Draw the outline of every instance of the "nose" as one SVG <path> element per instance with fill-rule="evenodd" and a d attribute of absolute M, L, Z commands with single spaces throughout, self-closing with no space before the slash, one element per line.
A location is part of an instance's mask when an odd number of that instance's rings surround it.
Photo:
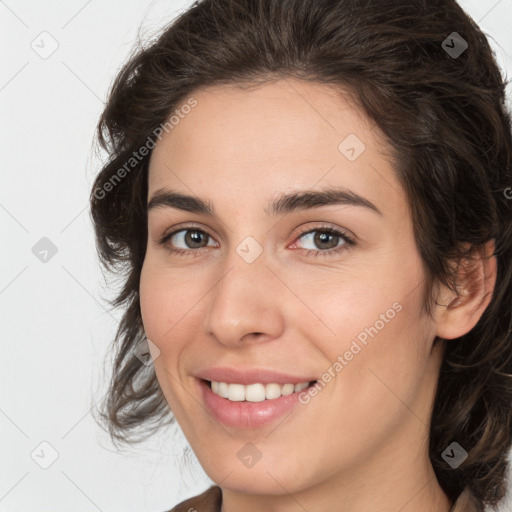
<path fill-rule="evenodd" d="M 222 266 L 223 273 L 209 295 L 209 303 L 205 317 L 205 327 L 207 333 L 214 336 L 218 342 L 230 347 L 238 347 L 250 342 L 259 342 L 278 338 L 284 329 L 283 306 L 285 287 L 275 274 L 276 270 L 271 268 L 264 252 L 255 260 L 249 263 L 233 250 Z"/>

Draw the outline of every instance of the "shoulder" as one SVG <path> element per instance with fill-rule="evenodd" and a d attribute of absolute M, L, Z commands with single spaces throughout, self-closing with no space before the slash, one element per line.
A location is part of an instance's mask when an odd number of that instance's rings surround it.
<path fill-rule="evenodd" d="M 220 512 L 222 500 L 222 493 L 220 487 L 215 485 L 212 486 L 202 493 L 196 496 L 190 498 L 178 504 L 169 511 L 167 512 Z"/>

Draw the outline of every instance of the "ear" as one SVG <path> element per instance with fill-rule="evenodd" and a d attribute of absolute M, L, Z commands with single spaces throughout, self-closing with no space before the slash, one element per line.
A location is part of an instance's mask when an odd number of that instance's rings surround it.
<path fill-rule="evenodd" d="M 437 336 L 444 339 L 452 339 L 457 338 L 467 333 L 476 325 L 489 303 L 492 297 L 496 280 L 497 270 L 497 262 L 494 254 L 495 242 L 493 238 L 482 247 L 473 249 L 468 256 L 460 263 L 455 271 L 458 285 L 456 291 L 450 290 L 446 287 L 442 286 L 437 302 L 434 315 L 437 325 Z"/>

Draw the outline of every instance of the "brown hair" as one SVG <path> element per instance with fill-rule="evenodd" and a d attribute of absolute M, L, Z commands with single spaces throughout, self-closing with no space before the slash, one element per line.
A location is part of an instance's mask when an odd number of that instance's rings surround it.
<path fill-rule="evenodd" d="M 451 263 L 468 256 L 465 246 L 478 249 L 494 238 L 498 272 L 492 299 L 476 326 L 468 334 L 447 343 L 430 425 L 430 458 L 439 481 L 447 495 L 454 501 L 467 485 L 478 502 L 496 506 L 506 492 L 507 453 L 512 443 L 512 199 L 512 148 L 511 119 L 505 105 L 505 84 L 487 40 L 475 22 L 452 0 L 206 0 L 196 3 L 168 26 L 152 43 L 137 50 L 117 76 L 98 126 L 98 141 L 110 156 L 94 183 L 90 199 L 99 256 L 106 269 L 123 277 L 123 286 L 111 305 L 126 307 L 112 346 L 116 354 L 109 392 L 100 413 L 114 441 L 133 442 L 143 422 L 148 427 L 146 435 L 173 419 L 151 365 L 145 366 L 132 352 L 144 338 L 138 291 L 147 240 L 147 177 L 150 152 L 127 170 L 126 164 L 137 150 L 150 142 L 178 105 L 199 88 L 217 84 L 250 85 L 290 77 L 331 85 L 346 93 L 381 130 L 389 145 L 395 169 L 411 204 L 416 242 L 425 268 L 425 309 L 430 313 L 435 283 L 457 286 Z M 441 454 L 455 440 L 470 455 L 457 469 L 450 468 Z M 465 41 L 468 46 L 460 55 L 447 51 Z"/>

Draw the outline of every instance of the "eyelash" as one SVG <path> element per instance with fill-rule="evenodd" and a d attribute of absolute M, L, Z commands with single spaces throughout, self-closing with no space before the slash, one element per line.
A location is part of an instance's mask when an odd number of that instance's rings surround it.
<path fill-rule="evenodd" d="M 320 250 L 302 249 L 306 252 L 306 256 L 311 256 L 316 257 L 320 256 L 325 257 L 338 253 L 350 247 L 355 245 L 355 240 L 347 234 L 329 226 L 321 226 L 311 229 L 306 229 L 298 234 L 297 240 L 307 234 L 318 232 L 325 233 L 339 237 L 344 241 L 344 244 L 334 249 Z M 157 242 L 161 245 L 166 246 L 171 253 L 178 255 L 190 256 L 194 257 L 200 255 L 200 249 L 204 249 L 207 247 L 203 247 L 195 249 L 181 249 L 171 248 L 167 242 L 176 234 L 183 231 L 196 231 L 204 234 L 211 238 L 214 238 L 205 231 L 196 226 L 187 226 L 163 235 Z"/>

